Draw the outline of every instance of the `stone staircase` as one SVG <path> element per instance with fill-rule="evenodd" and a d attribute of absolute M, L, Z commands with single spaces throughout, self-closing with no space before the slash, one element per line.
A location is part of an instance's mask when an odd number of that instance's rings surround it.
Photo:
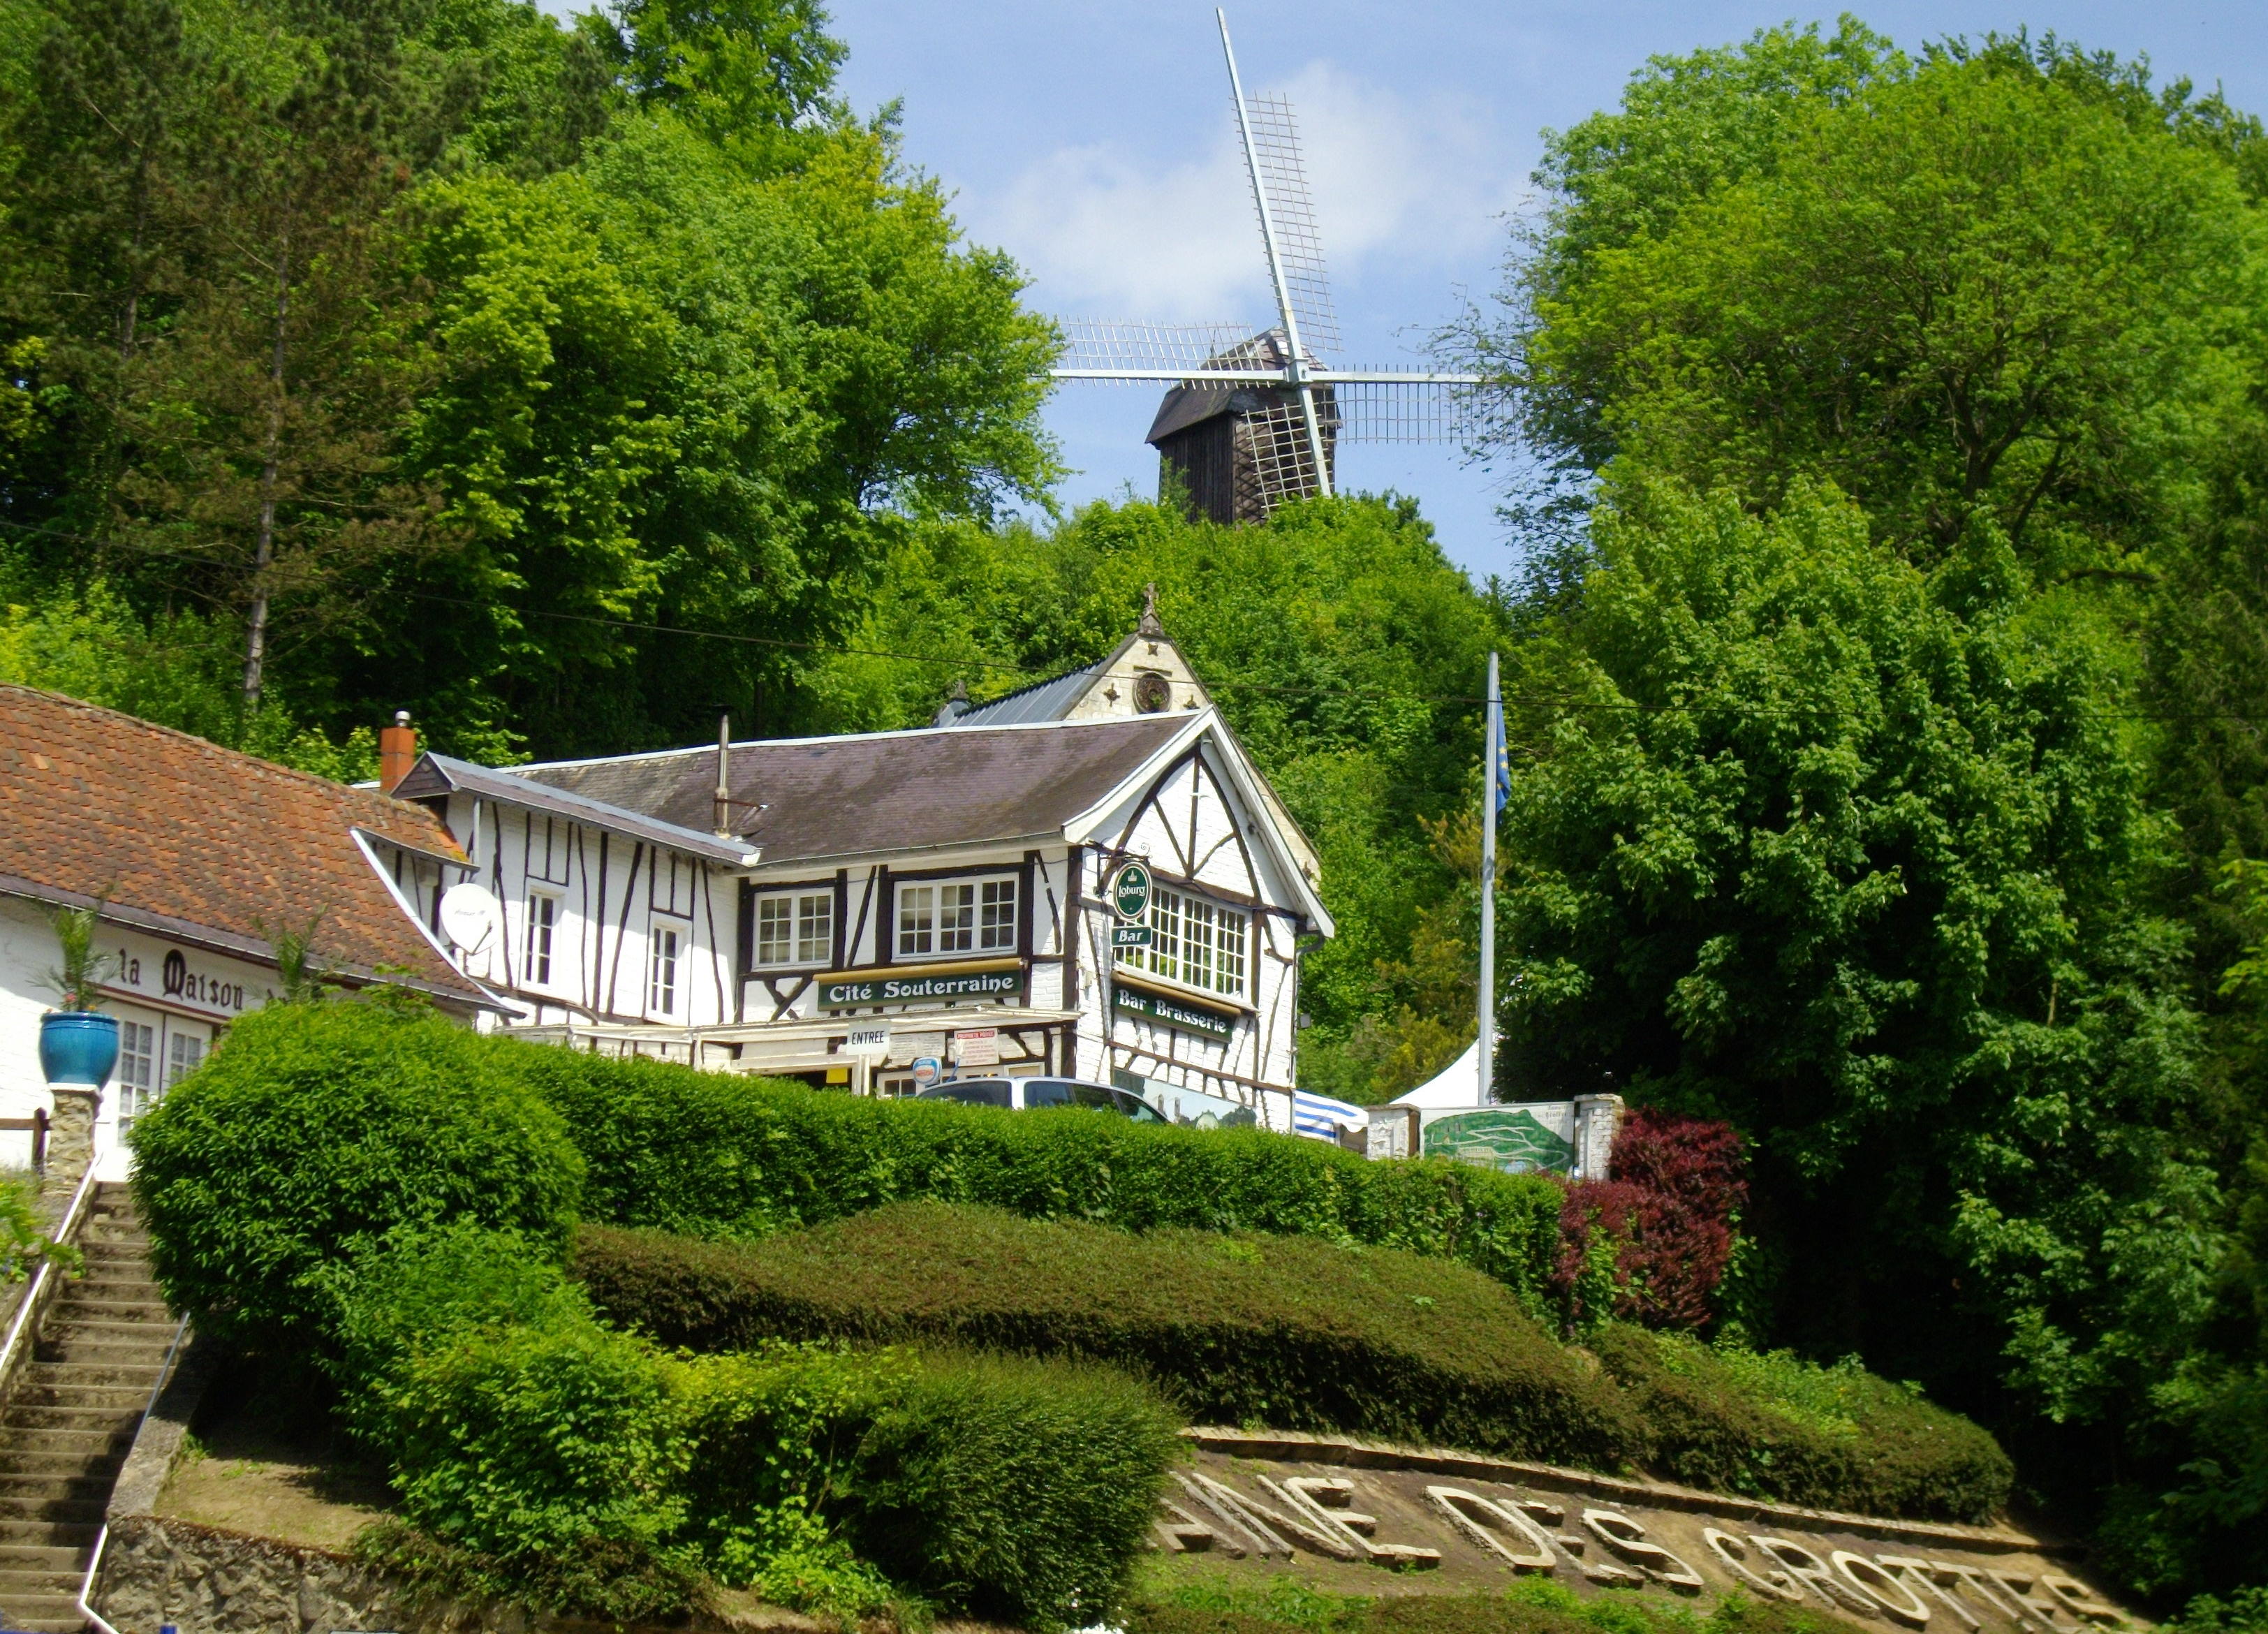
<path fill-rule="evenodd" d="M 149 1270 L 147 1238 L 125 1184 L 101 1184 L 92 1194 L 75 1240 L 85 1259 L 85 1276 L 61 1283 L 46 1311 L 35 1348 L 22 1362 L 0 1423 L 0 1629 L 76 1634 L 86 1626 L 75 1601 L 113 1487 L 177 1330 Z"/>

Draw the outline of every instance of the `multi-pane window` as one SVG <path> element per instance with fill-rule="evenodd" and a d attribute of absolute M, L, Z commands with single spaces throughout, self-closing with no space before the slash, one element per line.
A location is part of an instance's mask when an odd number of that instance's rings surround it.
<path fill-rule="evenodd" d="M 547 893 L 531 893 L 528 899 L 526 946 L 526 971 L 527 982 L 535 984 L 549 984 L 552 979 L 552 956 L 559 898 Z"/>
<path fill-rule="evenodd" d="M 986 881 L 981 886 L 980 947 L 988 950 L 1013 950 L 1017 942 L 1017 882 L 1012 879 Z"/>
<path fill-rule="evenodd" d="M 154 1106 L 160 1091 L 156 1088 L 156 1033 L 153 1026 L 122 1019 L 120 1026 L 120 1053 L 114 1074 L 120 1089 L 119 1123 L 122 1133 L 130 1128 L 134 1120 Z"/>
<path fill-rule="evenodd" d="M 169 1034 L 169 1049 L 164 1081 L 166 1089 L 169 1089 L 201 1064 L 206 1052 L 207 1041 L 203 1037 L 180 1032 Z"/>
<path fill-rule="evenodd" d="M 755 961 L 763 966 L 826 963 L 832 956 L 834 901 L 831 892 L 767 896 L 758 899 Z"/>
<path fill-rule="evenodd" d="M 1148 948 L 1121 948 L 1116 954 L 1118 963 L 1211 991 L 1232 994 L 1243 992 L 1247 982 L 1250 920 L 1248 914 L 1183 893 L 1153 887 L 1147 920 L 1152 936 Z"/>
<path fill-rule="evenodd" d="M 673 1015 L 676 1010 L 681 932 L 675 927 L 657 924 L 652 928 L 650 946 L 649 1014 Z"/>
<path fill-rule="evenodd" d="M 986 950 L 1012 952 L 1017 945 L 1017 885 L 1013 878 L 981 882 L 902 886 L 898 889 L 898 953 L 901 957 Z"/>

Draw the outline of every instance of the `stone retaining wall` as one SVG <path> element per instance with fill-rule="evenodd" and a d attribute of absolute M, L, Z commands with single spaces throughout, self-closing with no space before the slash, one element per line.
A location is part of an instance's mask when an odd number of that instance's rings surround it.
<path fill-rule="evenodd" d="M 145 1513 L 113 1519 L 94 1604 L 105 1619 L 127 1634 L 141 1634 L 171 1623 L 186 1634 L 330 1634 L 342 1630 L 394 1630 L 409 1634 L 475 1626 L 519 1634 L 526 1623 L 500 1616 L 469 1621 L 446 1607 L 423 1617 L 410 1615 L 394 1583 L 346 1557 Z"/>

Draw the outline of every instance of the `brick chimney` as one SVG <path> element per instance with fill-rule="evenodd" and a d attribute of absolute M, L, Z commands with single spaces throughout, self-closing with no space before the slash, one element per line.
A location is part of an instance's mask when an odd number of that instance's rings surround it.
<path fill-rule="evenodd" d="M 416 759 L 416 735 L 408 710 L 398 710 L 393 725 L 381 729 L 379 735 L 379 785 L 382 791 L 390 793 L 411 772 Z"/>

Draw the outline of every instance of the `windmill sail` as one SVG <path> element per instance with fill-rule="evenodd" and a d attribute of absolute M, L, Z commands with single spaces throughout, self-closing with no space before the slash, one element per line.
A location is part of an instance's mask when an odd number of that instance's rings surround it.
<path fill-rule="evenodd" d="M 1276 95 L 1248 98 L 1246 109 L 1253 154 L 1258 168 L 1254 186 L 1265 195 L 1275 230 L 1275 260 L 1279 262 L 1304 350 L 1315 354 L 1338 351 L 1343 343 L 1324 264 L 1321 237 L 1300 145 L 1296 116 L 1290 100 Z"/>

